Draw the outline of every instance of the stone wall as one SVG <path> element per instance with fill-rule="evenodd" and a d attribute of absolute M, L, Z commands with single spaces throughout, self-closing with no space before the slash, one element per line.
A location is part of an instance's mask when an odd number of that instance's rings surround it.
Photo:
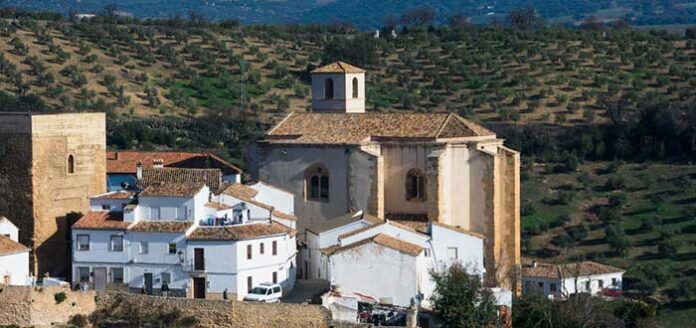
<path fill-rule="evenodd" d="M 91 291 L 85 292 L 74 292 L 65 287 L 36 287 L 0 286 L 0 325 L 43 326 L 51 325 L 53 323 L 65 323 L 73 316 L 77 314 L 88 315 L 96 309 L 95 298 L 95 292 Z M 55 299 L 55 293 L 65 293 L 66 299 L 58 304 Z"/>
<path fill-rule="evenodd" d="M 329 310 L 317 305 L 279 304 L 249 303 L 245 302 L 188 299 L 182 298 L 171 298 L 167 299 L 152 296 L 132 294 L 98 294 L 97 299 L 97 305 L 99 309 L 107 310 L 111 313 L 118 313 L 130 307 L 139 310 L 141 315 L 151 315 L 157 313 L 167 312 L 176 309 L 181 310 L 181 317 L 195 317 L 198 321 L 198 325 L 202 327 L 248 328 L 259 327 L 281 327 L 285 328 L 298 327 L 328 327 L 331 321 Z"/>

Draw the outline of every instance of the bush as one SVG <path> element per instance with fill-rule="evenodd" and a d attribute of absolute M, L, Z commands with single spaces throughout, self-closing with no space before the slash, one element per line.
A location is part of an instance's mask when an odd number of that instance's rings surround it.
<path fill-rule="evenodd" d="M 61 303 L 67 299 L 67 294 L 66 296 L 65 292 L 59 292 L 54 294 L 54 299 L 57 305 Z"/>
<path fill-rule="evenodd" d="M 87 327 L 89 326 L 89 321 L 87 316 L 81 314 L 77 314 L 73 316 L 72 316 L 68 322 L 70 324 L 76 326 L 80 328 Z"/>

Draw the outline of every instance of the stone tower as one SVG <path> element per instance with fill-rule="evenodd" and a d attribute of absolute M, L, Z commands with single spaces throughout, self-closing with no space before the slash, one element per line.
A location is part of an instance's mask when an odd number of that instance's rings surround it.
<path fill-rule="evenodd" d="M 322 113 L 326 112 L 331 113 L 365 113 L 365 70 L 339 61 L 312 70 L 312 111 Z"/>
<path fill-rule="evenodd" d="M 20 230 L 19 242 L 31 247 L 30 269 L 36 276 L 42 276 L 47 272 L 55 276 L 64 276 L 69 273 L 70 255 L 67 215 L 72 212 L 86 213 L 89 209 L 88 196 L 105 192 L 106 184 L 105 149 L 105 115 L 101 113 L 57 114 L 23 113 L 0 113 L 0 213 L 12 221 Z"/>

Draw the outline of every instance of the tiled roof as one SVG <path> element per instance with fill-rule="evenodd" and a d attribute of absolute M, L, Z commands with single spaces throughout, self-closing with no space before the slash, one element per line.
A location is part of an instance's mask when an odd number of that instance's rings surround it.
<path fill-rule="evenodd" d="M 198 193 L 205 185 L 201 183 L 189 183 L 185 184 L 179 183 L 161 183 L 159 184 L 152 184 L 146 187 L 140 194 L 141 197 L 191 197 Z"/>
<path fill-rule="evenodd" d="M 0 255 L 4 256 L 5 255 L 9 255 L 22 252 L 27 252 L 31 249 L 3 235 L 0 235 Z"/>
<path fill-rule="evenodd" d="M 384 215 L 389 222 L 398 224 L 404 227 L 407 227 L 415 231 L 420 233 L 429 234 L 428 227 L 428 221 L 427 214 L 418 214 L 396 213 L 388 213 Z"/>
<path fill-rule="evenodd" d="M 258 193 L 258 191 L 248 186 L 238 183 L 230 185 L 222 192 L 239 199 L 251 199 L 255 197 Z"/>
<path fill-rule="evenodd" d="M 232 207 L 224 203 L 218 202 L 209 202 L 205 204 L 205 207 L 211 208 L 216 210 L 218 211 L 232 209 Z"/>
<path fill-rule="evenodd" d="M 376 224 L 384 221 L 369 215 L 365 215 L 360 211 L 358 212 L 349 213 L 338 217 L 315 224 L 305 229 L 316 234 L 320 234 L 327 231 L 352 223 L 365 219 L 367 221 L 372 224 Z"/>
<path fill-rule="evenodd" d="M 471 236 L 476 237 L 481 239 L 485 239 L 485 236 L 482 234 L 470 231 L 462 228 L 458 226 L 454 226 L 442 223 L 436 222 L 431 222 L 431 224 L 447 229 L 470 235 Z"/>
<path fill-rule="evenodd" d="M 285 234 L 289 234 L 294 235 L 295 230 L 273 221 L 271 224 L 263 223 L 257 223 L 218 227 L 197 227 L 186 239 L 193 240 L 240 240 L 256 238 L 266 236 Z"/>
<path fill-rule="evenodd" d="M 94 229 L 99 230 L 126 230 L 130 223 L 123 221 L 123 213 L 119 212 L 97 211 L 90 211 L 79 219 L 76 223 L 72 225 L 72 229 L 85 229 L 90 230 Z"/>
<path fill-rule="evenodd" d="M 433 141 L 439 138 L 451 138 L 485 136 L 495 137 L 494 133 L 477 124 L 451 113 L 436 113 L 432 114 L 414 113 L 366 113 L 362 114 L 340 113 L 291 113 L 266 134 L 266 141 L 273 142 L 317 144 L 358 144 L 371 140 L 414 140 Z"/>
<path fill-rule="evenodd" d="M 138 232 L 165 233 L 184 233 L 193 223 L 189 221 L 182 222 L 168 221 L 140 221 L 130 228 L 129 231 Z"/>
<path fill-rule="evenodd" d="M 272 214 L 273 216 L 281 219 L 293 221 L 297 221 L 297 217 L 295 215 L 287 213 L 277 210 L 273 209 Z"/>
<path fill-rule="evenodd" d="M 99 199 L 129 199 L 133 196 L 134 192 L 122 190 L 120 191 L 111 192 L 95 196 L 92 198 Z"/>
<path fill-rule="evenodd" d="M 155 184 L 169 183 L 180 184 L 199 184 L 203 183 L 208 186 L 211 190 L 218 190 L 222 184 L 222 172 L 218 169 L 202 169 L 180 168 L 168 168 L 158 168 L 144 169 L 142 177 L 138 182 L 138 186 L 144 189 L 148 186 Z"/>
<path fill-rule="evenodd" d="M 136 174 L 136 167 L 138 162 L 142 163 L 144 168 L 148 168 L 152 166 L 154 160 L 162 160 L 165 167 L 194 168 L 216 168 L 220 169 L 226 174 L 236 174 L 241 173 L 241 169 L 230 163 L 212 154 L 208 153 L 176 152 L 155 152 L 127 151 L 109 151 L 107 154 L 107 173 Z"/>
<path fill-rule="evenodd" d="M 380 233 L 370 238 L 364 239 L 348 245 L 338 247 L 334 246 L 323 249 L 322 252 L 328 256 L 331 256 L 338 253 L 364 245 L 370 243 L 375 243 L 382 246 L 387 247 L 405 254 L 413 256 L 419 255 L 424 250 L 421 246 L 414 244 Z"/>
<path fill-rule="evenodd" d="M 312 73 L 365 73 L 365 70 L 341 61 L 337 61 L 315 69 L 310 72 Z"/>
<path fill-rule="evenodd" d="M 569 278 L 603 274 L 624 272 L 624 269 L 614 267 L 590 261 L 586 261 L 566 264 L 553 264 L 536 261 L 536 267 L 532 266 L 532 259 L 524 259 L 522 267 L 522 277 L 551 278 Z"/>

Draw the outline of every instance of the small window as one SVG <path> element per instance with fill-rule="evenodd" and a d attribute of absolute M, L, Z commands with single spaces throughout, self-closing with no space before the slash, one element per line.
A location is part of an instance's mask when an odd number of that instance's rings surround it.
<path fill-rule="evenodd" d="M 612 286 L 618 286 L 618 280 L 616 278 L 612 278 Z"/>
<path fill-rule="evenodd" d="M 277 283 L 277 279 L 278 277 L 277 272 L 273 272 L 272 275 L 272 283 Z"/>
<path fill-rule="evenodd" d="M 74 174 L 75 172 L 75 158 L 71 153 L 69 156 L 68 154 L 67 165 L 67 172 L 70 174 Z"/>
<path fill-rule="evenodd" d="M 325 80 L 324 91 L 325 99 L 333 99 L 334 97 L 334 85 L 333 80 L 332 78 L 328 78 Z"/>
<path fill-rule="evenodd" d="M 551 292 L 555 292 L 557 291 L 557 287 L 556 283 L 551 283 L 550 286 L 550 290 Z"/>
<path fill-rule="evenodd" d="M 310 167 L 305 171 L 307 189 L 306 191 L 307 199 L 312 200 L 329 201 L 330 180 L 328 171 L 320 164 L 316 164 Z"/>
<path fill-rule="evenodd" d="M 589 292 L 590 290 L 591 284 L 591 280 L 590 282 L 589 280 L 585 282 L 585 291 Z"/>
<path fill-rule="evenodd" d="M 77 247 L 78 251 L 86 251 L 90 249 L 90 236 L 88 235 L 77 235 Z"/>
<path fill-rule="evenodd" d="M 544 287 L 544 282 L 538 282 L 538 285 L 539 289 L 543 291 Z"/>
<path fill-rule="evenodd" d="M 247 291 L 250 292 L 252 290 L 253 286 L 253 280 L 251 276 L 248 276 L 247 279 Z"/>
<path fill-rule="evenodd" d="M 168 285 L 172 284 L 171 283 L 171 273 L 169 272 L 162 272 L 161 275 L 162 284 L 166 283 Z"/>
<path fill-rule="evenodd" d="M 78 267 L 78 272 L 79 282 L 89 282 L 90 280 L 90 271 L 89 267 Z"/>
<path fill-rule="evenodd" d="M 260 243 L 260 254 L 264 254 L 264 243 L 262 243 L 264 242 Z"/>
<path fill-rule="evenodd" d="M 108 211 L 111 210 L 111 205 L 104 204 L 100 207 L 102 207 L 102 210 Z"/>
<path fill-rule="evenodd" d="M 418 169 L 412 169 L 408 171 L 406 178 L 406 200 L 414 200 L 421 201 L 426 199 L 425 194 L 425 177 L 422 172 Z"/>
<path fill-rule="evenodd" d="M 424 250 L 424 256 L 426 257 L 430 257 L 430 249 L 426 248 Z"/>
<path fill-rule="evenodd" d="M 354 98 L 358 98 L 358 81 L 357 77 L 354 77 L 352 81 L 352 97 Z"/>
<path fill-rule="evenodd" d="M 252 245 L 247 245 L 247 259 L 250 260 L 252 259 Z"/>
<path fill-rule="evenodd" d="M 142 254 L 148 254 L 149 252 L 149 245 L 147 241 L 142 241 L 140 242 L 140 246 L 139 253 Z"/>
<path fill-rule="evenodd" d="M 604 284 L 603 280 L 599 279 L 601 280 L 598 280 L 598 286 L 600 289 L 604 288 Z"/>
<path fill-rule="evenodd" d="M 455 247 L 448 247 L 447 249 L 447 253 L 450 260 L 457 260 L 458 258 L 458 249 Z"/>
<path fill-rule="evenodd" d="M 119 235 L 111 235 L 110 240 L 110 250 L 115 252 L 119 252 L 123 251 L 123 236 Z"/>
<path fill-rule="evenodd" d="M 272 255 L 277 255 L 277 241 L 273 241 L 272 244 Z"/>
<path fill-rule="evenodd" d="M 124 269 L 122 268 L 111 268 L 112 282 L 116 284 L 123 284 L 124 282 Z"/>
<path fill-rule="evenodd" d="M 177 243 L 169 243 L 168 246 L 168 253 L 171 254 L 176 254 L 177 249 L 176 244 Z"/>

